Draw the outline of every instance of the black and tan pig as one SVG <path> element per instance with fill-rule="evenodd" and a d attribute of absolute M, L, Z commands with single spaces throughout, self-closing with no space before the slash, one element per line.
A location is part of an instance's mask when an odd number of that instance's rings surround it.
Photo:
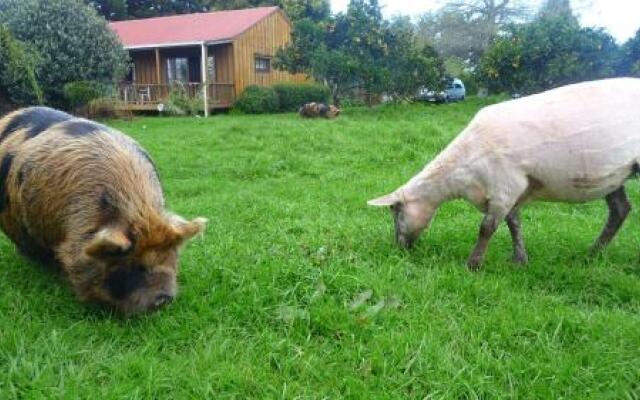
<path fill-rule="evenodd" d="M 163 192 L 155 166 L 146 152 L 132 139 L 117 131 L 100 124 L 45 107 L 33 107 L 16 111 L 0 120 L 0 227 L 23 254 L 42 263 L 57 265 L 68 279 L 73 290 L 81 300 L 106 304 L 126 314 L 154 310 L 174 299 L 177 289 L 178 253 L 185 242 L 203 231 L 207 220 L 200 218 L 188 221 L 165 210 Z"/>

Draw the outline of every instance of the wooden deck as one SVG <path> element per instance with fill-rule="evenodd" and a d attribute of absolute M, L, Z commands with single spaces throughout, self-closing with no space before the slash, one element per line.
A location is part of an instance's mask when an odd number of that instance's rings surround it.
<path fill-rule="evenodd" d="M 150 111 L 159 110 L 159 106 L 166 103 L 171 92 L 181 92 L 190 98 L 203 98 L 203 84 L 199 83 L 189 83 L 187 84 L 176 84 L 172 85 L 164 84 L 121 84 L 118 88 L 116 97 L 117 109 L 131 111 Z M 209 83 L 207 86 L 207 96 L 209 109 L 225 109 L 231 107 L 235 99 L 235 88 L 233 83 Z"/>

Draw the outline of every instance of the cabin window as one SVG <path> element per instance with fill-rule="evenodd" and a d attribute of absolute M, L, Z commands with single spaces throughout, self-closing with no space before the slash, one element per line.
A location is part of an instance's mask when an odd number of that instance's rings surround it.
<path fill-rule="evenodd" d="M 255 61 L 255 68 L 256 72 L 270 72 L 271 68 L 271 59 L 269 58 L 256 56 Z"/>
<path fill-rule="evenodd" d="M 171 58 L 167 58 L 167 80 L 169 84 L 178 83 L 176 82 L 187 83 L 188 81 L 188 59 L 183 57 L 173 57 Z"/>
<path fill-rule="evenodd" d="M 216 82 L 216 72 L 215 57 L 211 55 L 207 57 L 207 78 L 208 82 L 213 83 L 211 82 Z"/>

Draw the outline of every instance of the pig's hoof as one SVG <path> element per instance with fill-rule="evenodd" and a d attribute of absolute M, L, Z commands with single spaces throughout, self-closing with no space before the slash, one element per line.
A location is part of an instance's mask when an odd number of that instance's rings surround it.
<path fill-rule="evenodd" d="M 589 256 L 593 257 L 597 256 L 603 252 L 604 247 L 603 245 L 595 244 L 589 248 L 588 253 Z"/>
<path fill-rule="evenodd" d="M 467 263 L 467 268 L 468 266 L 469 271 L 475 272 L 480 270 L 482 262 L 482 260 L 480 259 L 474 258 L 470 258 Z"/>
<path fill-rule="evenodd" d="M 528 263 L 528 255 L 525 253 L 515 253 L 512 258 L 512 262 L 518 265 L 522 266 L 526 266 Z"/>

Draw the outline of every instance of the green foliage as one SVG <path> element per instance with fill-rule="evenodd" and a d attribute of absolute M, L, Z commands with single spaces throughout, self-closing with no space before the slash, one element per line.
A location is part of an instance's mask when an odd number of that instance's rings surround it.
<path fill-rule="evenodd" d="M 78 108 L 86 106 L 91 100 L 97 99 L 103 97 L 108 93 L 105 87 L 102 83 L 93 81 L 79 81 L 77 82 L 70 82 L 64 86 L 64 95 L 69 105 L 73 108 Z"/>
<path fill-rule="evenodd" d="M 480 81 L 479 83 L 477 77 L 475 74 L 467 72 L 461 72 L 453 77 L 458 78 L 464 83 L 465 88 L 466 96 L 475 95 L 477 94 L 480 87 Z"/>
<path fill-rule="evenodd" d="M 388 55 L 383 59 L 384 64 L 385 78 L 382 89 L 395 100 L 413 98 L 420 87 L 428 87 L 435 89 L 442 80 L 445 70 L 443 61 L 432 46 L 426 44 L 421 46 L 417 42 L 414 28 L 410 20 L 403 18 L 397 18 L 389 26 L 385 40 L 388 48 Z"/>
<path fill-rule="evenodd" d="M 319 84 L 301 83 L 280 83 L 273 86 L 273 88 L 278 98 L 279 110 L 286 112 L 297 111 L 301 105 L 311 102 L 324 103 L 328 101 L 330 94 L 330 90 L 325 86 Z"/>
<path fill-rule="evenodd" d="M 278 96 L 273 88 L 253 85 L 247 87 L 239 98 L 234 102 L 234 108 L 242 113 L 253 114 L 273 113 L 279 110 Z"/>
<path fill-rule="evenodd" d="M 619 67 L 618 65 L 619 75 L 632 76 L 640 77 L 640 30 L 638 30 L 633 38 L 629 39 L 622 47 L 621 52 L 621 59 Z"/>
<path fill-rule="evenodd" d="M 407 20 L 399 19 L 392 24 L 382 18 L 381 9 L 377 0 L 351 0 L 346 12 L 335 15 L 327 22 L 319 23 L 310 19 L 304 19 L 296 23 L 292 36 L 292 43 L 279 51 L 276 57 L 276 67 L 292 72 L 304 72 L 330 87 L 334 104 L 339 105 L 342 98 L 352 96 L 357 92 L 366 94 L 367 99 L 374 99 L 386 91 L 396 96 L 406 96 L 423 84 L 432 84 L 441 74 L 442 64 L 437 54 L 429 52 L 426 47 L 418 45 L 413 28 Z"/>
<path fill-rule="evenodd" d="M 303 19 L 309 19 L 313 21 L 324 21 L 328 20 L 331 14 L 331 6 L 329 0 L 281 0 L 273 3 L 276 5 L 280 5 L 291 20 L 295 23 Z"/>
<path fill-rule="evenodd" d="M 576 82 L 614 76 L 618 62 L 618 48 L 613 38 L 603 30 L 595 28 L 582 28 L 570 18 L 562 17 L 544 17 L 527 24 L 513 26 L 487 50 L 479 65 L 479 78 L 493 91 L 504 91 L 526 93 L 532 93 Z"/>
<path fill-rule="evenodd" d="M 63 88 L 66 83 L 78 81 L 95 81 L 107 84 L 120 80 L 126 72 L 128 57 L 114 33 L 109 30 L 104 19 L 98 16 L 92 8 L 84 4 L 79 0 L 3 0 L 0 4 L 0 23 L 4 23 L 15 38 L 29 44 L 40 56 L 36 68 L 36 75 L 45 95 L 45 100 L 55 106 L 64 106 Z"/>
<path fill-rule="evenodd" d="M 191 96 L 187 89 L 187 87 L 183 84 L 178 83 L 172 86 L 166 103 L 164 112 L 170 115 L 176 115 L 185 116 L 183 115 L 195 116 L 204 112 L 204 104 L 203 97 L 201 92 Z"/>
<path fill-rule="evenodd" d="M 109 20 L 120 20 L 152 17 L 210 11 L 249 8 L 260 6 L 280 6 L 294 22 L 300 19 L 307 18 L 317 21 L 328 19 L 330 12 L 330 4 L 328 0 L 173 0 L 169 1 L 165 0 L 86 0 L 86 3 L 95 8 L 97 12 Z"/>
<path fill-rule="evenodd" d="M 17 105 L 42 104 L 44 100 L 42 90 L 37 82 L 35 68 L 39 57 L 22 43 L 14 39 L 10 32 L 2 25 L 0 25 L 0 94 L 9 99 Z"/>
<path fill-rule="evenodd" d="M 123 20 L 129 18 L 128 5 L 127 3 L 133 3 L 132 1 L 122 0 L 89 0 L 85 2 L 91 6 L 95 8 L 98 13 L 108 20 L 113 21 Z"/>

